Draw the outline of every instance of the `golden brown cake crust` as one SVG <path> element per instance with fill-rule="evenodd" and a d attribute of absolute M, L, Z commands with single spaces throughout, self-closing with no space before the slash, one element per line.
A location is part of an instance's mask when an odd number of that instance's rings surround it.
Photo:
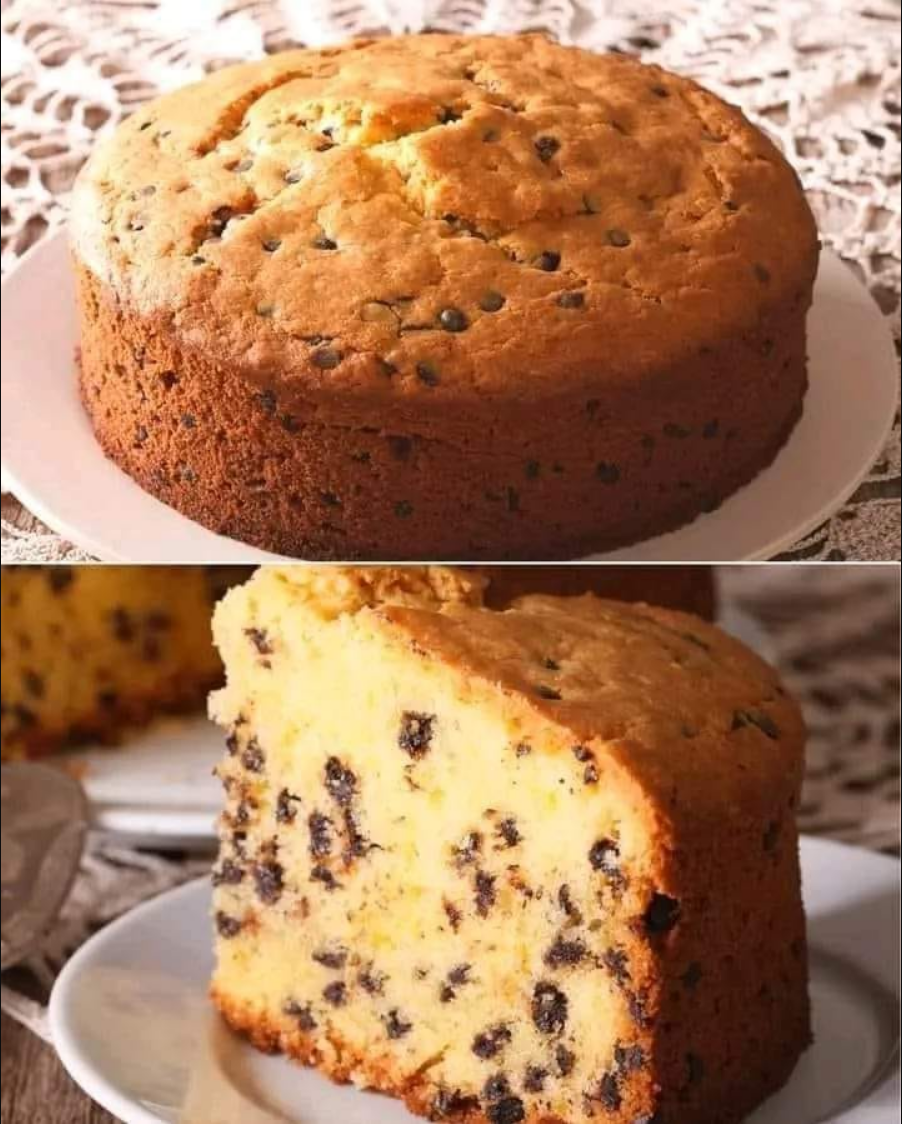
<path fill-rule="evenodd" d="M 770 461 L 799 415 L 805 384 L 804 322 L 817 258 L 814 224 L 794 174 L 773 146 L 736 111 L 689 81 L 627 59 L 564 48 L 539 36 L 463 38 L 426 35 L 351 44 L 324 52 L 298 51 L 227 70 L 142 108 L 96 153 L 76 186 L 72 224 L 82 323 L 82 395 L 104 450 L 151 492 L 207 525 L 281 551 L 328 557 L 561 557 L 663 531 L 716 504 Z"/>

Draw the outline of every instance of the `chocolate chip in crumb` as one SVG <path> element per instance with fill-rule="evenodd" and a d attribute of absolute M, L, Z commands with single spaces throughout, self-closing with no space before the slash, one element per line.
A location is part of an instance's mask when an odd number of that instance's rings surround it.
<path fill-rule="evenodd" d="M 510 1094 L 511 1090 L 509 1081 L 504 1074 L 500 1073 L 494 1075 L 487 1080 L 483 1088 L 483 1095 L 486 1100 L 490 1102 L 494 1102 L 502 1099 Z"/>
<path fill-rule="evenodd" d="M 452 1091 L 442 1089 L 436 1095 L 432 1102 L 430 1109 L 430 1119 L 442 1120 L 451 1117 L 458 1117 L 465 1114 L 479 1111 L 481 1106 L 478 1098 L 473 1096 L 466 1096 L 458 1090 Z"/>
<path fill-rule="evenodd" d="M 340 970 L 344 968 L 348 959 L 349 953 L 346 948 L 340 946 L 335 948 L 326 948 L 314 950 L 311 955 L 313 960 L 324 967 L 333 970 Z"/>
<path fill-rule="evenodd" d="M 647 932 L 651 934 L 658 934 L 666 932 L 673 928 L 679 919 L 680 911 L 680 906 L 677 900 L 667 895 L 657 892 L 653 896 L 643 916 L 644 924 Z"/>
<path fill-rule="evenodd" d="M 548 163 L 554 156 L 559 151 L 560 143 L 555 137 L 544 135 L 536 138 L 534 145 L 538 158 L 544 163 Z"/>
<path fill-rule="evenodd" d="M 703 438 L 709 440 L 714 438 L 717 436 L 719 429 L 719 424 L 718 420 L 714 419 L 705 424 L 702 430 L 702 434 Z"/>
<path fill-rule="evenodd" d="M 226 939 L 231 939 L 238 935 L 244 924 L 240 920 L 221 911 L 217 911 L 215 918 L 216 929 L 220 936 Z"/>
<path fill-rule="evenodd" d="M 357 982 L 362 989 L 369 995 L 378 996 L 383 994 L 385 984 L 389 978 L 384 974 L 376 971 L 373 965 L 369 964 L 358 972 L 357 978 Z"/>
<path fill-rule="evenodd" d="M 497 832 L 506 847 L 510 848 L 515 846 L 521 842 L 522 838 L 521 834 L 513 818 L 507 818 L 498 825 Z"/>
<path fill-rule="evenodd" d="M 472 1052 L 478 1057 L 485 1060 L 492 1058 L 498 1055 L 505 1045 L 511 1041 L 511 1032 L 508 1027 L 503 1024 L 499 1024 L 475 1035 L 471 1045 Z"/>
<path fill-rule="evenodd" d="M 288 824 L 293 822 L 297 814 L 296 804 L 300 802 L 300 798 L 294 795 L 284 788 L 278 794 L 275 811 L 275 818 L 278 823 Z"/>
<path fill-rule="evenodd" d="M 495 888 L 496 878 L 482 870 L 478 870 L 475 877 L 475 900 L 477 912 L 481 917 L 487 917 L 496 900 L 496 892 Z"/>
<path fill-rule="evenodd" d="M 443 909 L 453 931 L 457 932 L 463 919 L 463 915 L 460 909 L 452 903 L 445 899 L 443 902 Z"/>
<path fill-rule="evenodd" d="M 614 1049 L 614 1060 L 618 1071 L 622 1074 L 626 1074 L 640 1070 L 647 1064 L 647 1056 L 644 1049 L 637 1044 L 627 1046 L 617 1043 Z"/>
<path fill-rule="evenodd" d="M 607 231 L 606 235 L 608 243 L 612 246 L 618 248 L 623 248 L 628 247 L 631 243 L 631 237 L 627 232 L 621 229 L 615 228 Z"/>
<path fill-rule="evenodd" d="M 282 1009 L 284 1014 L 295 1019 L 299 1028 L 303 1031 L 309 1032 L 317 1028 L 317 1023 L 312 1013 L 311 1004 L 302 1004 L 293 999 L 289 999 L 283 1005 Z"/>
<path fill-rule="evenodd" d="M 573 901 L 571 892 L 569 886 L 565 884 L 559 888 L 557 897 L 558 903 L 564 913 L 572 923 L 579 924 L 583 921 L 583 915 Z"/>
<path fill-rule="evenodd" d="M 241 760 L 242 764 L 247 771 L 254 773 L 259 773 L 263 771 L 265 764 L 265 755 L 256 738 L 251 738 L 241 756 Z"/>
<path fill-rule="evenodd" d="M 274 649 L 270 638 L 266 630 L 261 628 L 252 627 L 244 629 L 244 633 L 248 638 L 256 650 L 260 655 L 267 656 L 273 654 Z"/>
<path fill-rule="evenodd" d="M 272 860 L 253 864 L 252 873 L 258 898 L 266 904 L 273 904 L 280 899 L 283 889 L 283 881 L 284 871 L 282 865 Z"/>
<path fill-rule="evenodd" d="M 443 329 L 449 332 L 458 333 L 464 331 L 468 326 L 468 321 L 464 312 L 457 308 L 450 307 L 442 309 L 439 313 L 438 318 L 440 324 Z"/>
<path fill-rule="evenodd" d="M 561 1033 L 566 1025 L 568 1014 L 568 1001 L 566 996 L 556 985 L 546 982 L 540 982 L 534 989 L 532 1004 L 532 1018 L 535 1025 L 540 1032 L 548 1035 Z"/>
<path fill-rule="evenodd" d="M 407 1035 L 413 1028 L 413 1024 L 401 1015 L 398 1009 L 394 1008 L 388 1012 L 387 1016 L 382 1017 L 385 1025 L 388 1038 L 392 1040 L 397 1040 Z"/>
<path fill-rule="evenodd" d="M 327 760 L 325 768 L 325 786 L 332 797 L 341 807 L 347 807 L 352 801 L 356 793 L 357 781 L 355 774 L 336 757 L 332 756 Z"/>
<path fill-rule="evenodd" d="M 411 503 L 407 501 L 399 501 L 395 503 L 393 511 L 398 518 L 408 518 L 412 516 L 413 512 L 413 507 Z"/>
<path fill-rule="evenodd" d="M 52 594 L 60 594 L 73 583 L 75 576 L 75 570 L 71 568 L 56 566 L 49 569 L 46 573 L 46 578 Z"/>
<path fill-rule="evenodd" d="M 548 1076 L 548 1071 L 540 1066 L 536 1065 L 529 1065 L 526 1070 L 524 1075 L 523 1086 L 524 1090 L 529 1093 L 538 1093 L 544 1090 L 545 1082 Z"/>
<path fill-rule="evenodd" d="M 338 248 L 337 243 L 332 239 L 324 235 L 320 235 L 315 238 L 312 243 L 313 248 L 325 251 L 333 251 Z"/>
<path fill-rule="evenodd" d="M 650 92 L 655 96 L 662 99 L 669 97 L 669 92 L 663 85 L 655 84 L 650 87 Z"/>
<path fill-rule="evenodd" d="M 559 307 L 566 309 L 576 309 L 583 308 L 585 304 L 585 296 L 582 291 L 574 290 L 569 290 L 558 295 L 556 302 Z"/>
<path fill-rule="evenodd" d="M 555 1055 L 555 1059 L 557 1066 L 559 1075 L 563 1077 L 569 1076 L 572 1072 L 575 1066 L 576 1060 L 575 1054 L 565 1046 L 560 1045 L 556 1048 Z"/>
<path fill-rule="evenodd" d="M 618 1076 L 609 1072 L 602 1075 L 595 1090 L 589 1094 L 589 1100 L 598 1100 L 605 1109 L 612 1112 L 619 1110 L 622 1105 L 622 1095 L 620 1091 Z"/>
<path fill-rule="evenodd" d="M 272 238 L 264 240 L 261 245 L 264 251 L 268 253 L 275 253 L 280 247 L 282 243 L 279 239 Z"/>
<path fill-rule="evenodd" d="M 546 272 L 555 272 L 559 267 L 561 259 L 560 253 L 553 251 L 543 251 L 533 259 L 533 263 L 536 268 Z"/>
<path fill-rule="evenodd" d="M 490 1124 L 519 1124 L 526 1119 L 525 1109 L 522 1101 L 516 1097 L 507 1097 L 486 1107 L 486 1116 Z"/>
<path fill-rule="evenodd" d="M 536 688 L 536 694 L 541 698 L 551 701 L 560 701 L 562 696 L 559 691 L 547 685 L 539 684 Z"/>
<path fill-rule="evenodd" d="M 591 848 L 589 854 L 589 861 L 593 870 L 599 870 L 611 875 L 620 874 L 620 852 L 618 843 L 610 838 L 603 838 L 596 841 Z"/>
<path fill-rule="evenodd" d="M 323 990 L 322 994 L 324 999 L 332 1006 L 337 1008 L 344 1006 L 347 1000 L 347 989 L 346 984 L 342 981 L 334 981 L 326 986 Z"/>
<path fill-rule="evenodd" d="M 619 467 L 615 464 L 607 462 L 599 462 L 596 464 L 595 475 L 602 483 L 609 485 L 614 485 L 620 480 L 620 472 Z"/>
<path fill-rule="evenodd" d="M 245 874 L 245 870 L 231 859 L 225 859 L 211 871 L 211 882 L 214 887 L 221 885 L 234 885 L 239 884 L 243 879 Z"/>
<path fill-rule="evenodd" d="M 571 966 L 579 963 L 587 956 L 587 948 L 583 941 L 578 939 L 569 940 L 559 935 L 544 956 L 544 962 L 548 967 L 557 968 L 565 966 Z"/>
<path fill-rule="evenodd" d="M 398 736 L 398 746 L 415 760 L 421 759 L 429 751 L 434 736 L 436 719 L 435 715 L 426 714 L 421 712 L 403 711 L 401 718 L 401 724 Z"/>
<path fill-rule="evenodd" d="M 494 290 L 487 290 L 482 296 L 479 301 L 479 307 L 483 312 L 493 313 L 498 311 L 503 308 L 506 302 L 506 298 L 500 293 Z"/>
<path fill-rule="evenodd" d="M 312 856 L 319 858 L 327 856 L 332 852 L 332 822 L 330 818 L 319 812 L 312 812 L 308 818 L 308 825 L 310 836 L 309 849 Z"/>

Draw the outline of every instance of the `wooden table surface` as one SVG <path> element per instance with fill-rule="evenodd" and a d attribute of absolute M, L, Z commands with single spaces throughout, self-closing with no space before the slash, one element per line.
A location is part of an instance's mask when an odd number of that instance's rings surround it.
<path fill-rule="evenodd" d="M 4 1124 L 116 1124 L 116 1118 L 94 1104 L 68 1077 L 51 1047 L 3 1014 L 0 1018 L 0 1121 Z"/>

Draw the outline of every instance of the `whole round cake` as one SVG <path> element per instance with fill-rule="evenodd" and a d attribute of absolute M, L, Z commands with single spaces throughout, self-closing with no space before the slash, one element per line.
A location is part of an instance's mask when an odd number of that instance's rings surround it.
<path fill-rule="evenodd" d="M 816 231 L 799 182 L 776 148 L 736 110 L 692 82 L 631 59 L 562 47 L 542 37 L 455 37 L 437 34 L 352 42 L 340 48 L 295 51 L 225 70 L 141 108 L 93 156 L 76 185 L 71 222 L 81 324 L 81 391 L 104 452 L 150 492 L 206 527 L 285 554 L 318 558 L 559 559 L 623 544 L 673 528 L 715 506 L 770 462 L 800 416 L 806 383 L 805 324 L 817 261 Z"/>

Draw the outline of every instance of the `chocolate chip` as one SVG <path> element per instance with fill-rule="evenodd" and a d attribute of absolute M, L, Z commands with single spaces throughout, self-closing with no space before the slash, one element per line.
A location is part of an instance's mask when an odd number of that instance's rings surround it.
<path fill-rule="evenodd" d="M 558 903 L 565 914 L 571 921 L 577 924 L 582 923 L 582 913 L 575 904 L 572 899 L 571 892 L 568 885 L 565 884 L 560 887 L 557 897 Z"/>
<path fill-rule="evenodd" d="M 309 1032 L 317 1028 L 317 1023 L 312 1013 L 311 1004 L 300 1004 L 296 1000 L 290 999 L 283 1004 L 282 1010 L 284 1014 L 295 1019 L 299 1028 L 303 1031 Z"/>
<path fill-rule="evenodd" d="M 695 988 L 702 977 L 702 968 L 698 962 L 691 962 L 680 977 L 682 983 L 687 989 L 692 990 Z"/>
<path fill-rule="evenodd" d="M 494 1058 L 511 1039 L 512 1035 L 508 1027 L 503 1024 L 499 1024 L 476 1035 L 471 1044 L 471 1050 L 476 1056 L 482 1059 Z"/>
<path fill-rule="evenodd" d="M 691 436 L 691 430 L 674 423 L 667 423 L 662 427 L 662 431 L 666 436 L 678 439 L 684 439 Z"/>
<path fill-rule="evenodd" d="M 334 981 L 326 986 L 323 990 L 322 994 L 324 999 L 333 1007 L 341 1007 L 345 1005 L 347 998 L 347 991 L 346 984 L 342 981 Z"/>
<path fill-rule="evenodd" d="M 552 251 L 544 251 L 533 259 L 533 265 L 540 270 L 548 272 L 553 272 L 557 270 L 560 264 L 561 258 L 560 252 Z"/>
<path fill-rule="evenodd" d="M 544 163 L 549 162 L 558 151 L 560 147 L 560 143 L 555 137 L 544 135 L 536 138 L 534 142 L 534 146 L 539 159 Z"/>
<path fill-rule="evenodd" d="M 349 954 L 348 950 L 342 947 L 313 950 L 311 956 L 314 961 L 327 968 L 334 970 L 340 970 L 345 967 Z"/>
<path fill-rule="evenodd" d="M 216 929 L 220 936 L 227 939 L 235 937 L 239 933 L 243 926 L 243 924 L 240 920 L 221 911 L 217 911 L 215 918 Z"/>
<path fill-rule="evenodd" d="M 566 1025 L 568 1014 L 568 1001 L 566 995 L 556 986 L 547 982 L 540 982 L 534 989 L 532 1004 L 532 1020 L 539 1031 L 545 1034 L 554 1034 L 561 1033 Z"/>
<path fill-rule="evenodd" d="M 468 321 L 466 315 L 462 310 L 451 307 L 441 309 L 438 318 L 441 327 L 447 331 L 456 333 L 464 331 L 468 326 Z"/>
<path fill-rule="evenodd" d="M 716 437 L 719 430 L 719 422 L 716 420 L 712 420 L 705 424 L 702 430 L 702 435 L 704 439 L 712 439 Z"/>
<path fill-rule="evenodd" d="M 618 985 L 622 987 L 631 980 L 627 953 L 621 948 L 612 947 L 603 952 L 602 962 Z"/>
<path fill-rule="evenodd" d="M 392 1040 L 396 1040 L 401 1038 L 408 1034 L 413 1027 L 413 1024 L 404 1018 L 400 1013 L 396 1007 L 388 1012 L 388 1015 L 383 1017 L 383 1021 L 385 1025 L 388 1038 Z"/>
<path fill-rule="evenodd" d="M 770 271 L 763 265 L 759 263 L 755 263 L 753 267 L 754 273 L 758 281 L 763 284 L 768 284 L 771 279 Z"/>
<path fill-rule="evenodd" d="M 401 718 L 401 723 L 398 738 L 398 746 L 415 760 L 421 759 L 430 748 L 435 730 L 436 716 L 414 711 L 403 711 Z"/>
<path fill-rule="evenodd" d="M 419 380 L 428 386 L 435 387 L 440 382 L 437 370 L 430 364 L 425 362 L 421 362 L 416 365 L 416 373 Z"/>
<path fill-rule="evenodd" d="M 647 931 L 652 934 L 662 933 L 672 929 L 679 919 L 680 911 L 680 906 L 677 900 L 664 894 L 655 892 L 643 916 L 644 925 Z"/>
<path fill-rule="evenodd" d="M 487 917 L 496 900 L 495 882 L 497 878 L 480 869 L 476 874 L 475 881 L 475 901 L 478 914 L 482 917 Z"/>
<path fill-rule="evenodd" d="M 486 1109 L 486 1116 L 490 1124 L 519 1124 L 526 1119 L 525 1109 L 522 1101 L 516 1097 L 505 1097 L 504 1099 L 489 1105 Z"/>
<path fill-rule="evenodd" d="M 541 684 L 536 686 L 536 694 L 542 698 L 551 701 L 559 701 L 562 697 L 559 691 L 546 685 Z"/>
<path fill-rule="evenodd" d="M 265 629 L 252 627 L 244 629 L 244 633 L 248 638 L 258 653 L 265 656 L 273 654 L 274 649 L 270 637 Z"/>
<path fill-rule="evenodd" d="M 332 348 L 319 348 L 312 353 L 311 358 L 312 363 L 318 368 L 324 370 L 331 370 L 336 368 L 342 362 L 342 354 L 338 351 Z"/>
<path fill-rule="evenodd" d="M 45 682 L 42 676 L 30 669 L 25 669 L 22 673 L 22 679 L 24 688 L 26 692 L 35 698 L 42 698 L 45 693 Z"/>
<path fill-rule="evenodd" d="M 559 307 L 567 309 L 576 309 L 584 307 L 585 301 L 585 296 L 582 291 L 574 290 L 570 290 L 559 294 L 556 302 Z"/>
<path fill-rule="evenodd" d="M 559 1076 L 566 1077 L 572 1072 L 576 1062 L 575 1054 L 563 1045 L 559 1045 L 556 1049 L 555 1054 L 555 1059 L 558 1069 Z"/>
<path fill-rule="evenodd" d="M 399 501 L 395 503 L 393 511 L 398 518 L 409 518 L 413 513 L 413 505 L 408 501 Z"/>
<path fill-rule="evenodd" d="M 314 248 L 325 251 L 332 251 L 338 248 L 337 243 L 332 239 L 324 235 L 320 235 L 315 238 L 311 244 Z"/>
<path fill-rule="evenodd" d="M 494 290 L 487 290 L 481 297 L 479 301 L 479 307 L 482 311 L 490 313 L 496 312 L 503 308 L 506 302 L 506 298 L 500 293 Z"/>
<path fill-rule="evenodd" d="M 600 870 L 610 875 L 620 875 L 620 855 L 619 846 L 616 841 L 608 838 L 602 838 L 594 843 L 589 852 L 589 862 L 594 870 Z"/>
<path fill-rule="evenodd" d="M 631 238 L 629 234 L 621 229 L 616 228 L 610 229 L 606 232 L 607 241 L 610 245 L 617 248 L 623 248 L 628 247 L 631 243 Z"/>
<path fill-rule="evenodd" d="M 733 716 L 731 731 L 735 731 L 744 727 L 753 726 L 759 730 L 772 740 L 779 740 L 779 729 L 771 717 L 763 711 L 755 710 L 737 710 Z"/>
<path fill-rule="evenodd" d="M 588 953 L 584 942 L 578 939 L 568 940 L 559 935 L 544 956 L 545 964 L 553 968 L 558 968 L 564 966 L 570 966 L 580 963 Z"/>
<path fill-rule="evenodd" d="M 499 1073 L 489 1078 L 486 1082 L 483 1088 L 483 1095 L 486 1100 L 490 1102 L 495 1102 L 509 1095 L 511 1091 L 510 1082 L 504 1074 Z"/>
<path fill-rule="evenodd" d="M 56 566 L 47 570 L 46 577 L 49 587 L 54 594 L 59 594 L 69 587 L 73 582 L 75 577 L 75 573 L 74 569 Z"/>
<path fill-rule="evenodd" d="M 325 768 L 325 785 L 330 794 L 341 807 L 347 807 L 353 799 L 356 793 L 357 782 L 355 774 L 349 769 L 344 766 L 338 758 L 333 756 L 328 759 Z"/>
<path fill-rule="evenodd" d="M 614 1050 L 614 1060 L 618 1071 L 622 1074 L 627 1074 L 643 1068 L 647 1063 L 647 1056 L 644 1049 L 638 1044 L 627 1046 L 616 1043 Z"/>
<path fill-rule="evenodd" d="M 443 1119 L 453 1116 L 459 1116 L 480 1110 L 480 1103 L 477 1097 L 464 1095 L 458 1090 L 452 1091 L 440 1090 L 434 1098 L 430 1107 L 430 1119 Z"/>
<path fill-rule="evenodd" d="M 609 485 L 614 485 L 620 480 L 620 472 L 619 467 L 615 464 L 607 462 L 598 462 L 596 466 L 595 473 L 596 477 L 603 483 Z"/>
<path fill-rule="evenodd" d="M 219 866 L 213 869 L 211 873 L 211 881 L 213 886 L 226 885 L 235 885 L 239 883 L 243 880 L 245 872 L 243 868 L 230 859 L 224 859 Z"/>
<path fill-rule="evenodd" d="M 265 755 L 256 738 L 251 738 L 247 746 L 241 755 L 241 761 L 245 769 L 253 773 L 258 773 L 262 772 L 265 764 Z"/>
<path fill-rule="evenodd" d="M 548 1074 L 548 1070 L 536 1065 L 529 1065 L 524 1073 L 523 1087 L 526 1092 L 533 1093 L 537 1093 L 543 1091 Z"/>
<path fill-rule="evenodd" d="M 589 1099 L 599 1101 L 603 1107 L 610 1111 L 619 1110 L 622 1104 L 622 1097 L 619 1086 L 618 1075 L 611 1073 L 605 1073 L 601 1077 L 595 1090 L 589 1095 Z"/>
<path fill-rule="evenodd" d="M 360 987 L 368 994 L 376 996 L 383 994 L 384 986 L 388 979 L 385 974 L 377 972 L 372 964 L 370 964 L 360 970 L 357 976 L 357 981 Z"/>
<path fill-rule="evenodd" d="M 395 458 L 402 461 L 407 461 L 410 457 L 413 446 L 412 438 L 401 436 L 387 437 L 387 442 L 390 450 Z"/>
<path fill-rule="evenodd" d="M 259 898 L 266 904 L 272 904 L 278 901 L 283 891 L 283 879 L 284 871 L 282 866 L 273 860 L 268 860 L 263 862 L 254 864 L 252 871 L 256 891 Z"/>
<path fill-rule="evenodd" d="M 462 912 L 452 903 L 443 899 L 443 909 L 454 933 L 458 930 L 463 918 Z"/>
<path fill-rule="evenodd" d="M 274 253 L 281 247 L 281 240 L 273 238 L 262 241 L 262 247 L 266 253 Z"/>
<path fill-rule="evenodd" d="M 510 848 L 515 846 L 521 841 L 522 837 L 514 819 L 512 818 L 507 818 L 498 825 L 497 832 L 506 846 Z"/>
<path fill-rule="evenodd" d="M 301 799 L 291 793 L 287 789 L 283 788 L 278 794 L 275 811 L 275 818 L 277 822 L 287 824 L 293 822 L 297 814 L 297 809 L 295 806 Z"/>
<path fill-rule="evenodd" d="M 309 848 L 311 855 L 318 858 L 328 856 L 332 849 L 332 822 L 330 818 L 319 812 L 312 812 L 308 818 L 308 824 L 310 836 Z"/>
<path fill-rule="evenodd" d="M 649 88 L 651 93 L 655 96 L 661 98 L 667 98 L 670 94 L 663 85 L 656 84 Z"/>
<path fill-rule="evenodd" d="M 468 983 L 470 979 L 471 965 L 465 963 L 457 966 L 449 971 L 446 978 L 448 983 L 453 986 L 458 987 Z"/>

